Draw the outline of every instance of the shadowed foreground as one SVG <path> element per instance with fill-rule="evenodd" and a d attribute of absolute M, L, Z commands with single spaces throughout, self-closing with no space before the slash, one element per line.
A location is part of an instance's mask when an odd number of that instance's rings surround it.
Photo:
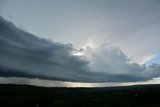
<path fill-rule="evenodd" d="M 147 85 L 123 87 L 119 87 L 101 88 L 48 88 L 32 86 L 22 85 L 0 85 L 0 107 L 72 107 L 80 106 L 83 107 L 121 107 L 119 106 L 126 107 L 160 107 L 160 100 L 159 102 L 160 94 L 160 85 Z"/>

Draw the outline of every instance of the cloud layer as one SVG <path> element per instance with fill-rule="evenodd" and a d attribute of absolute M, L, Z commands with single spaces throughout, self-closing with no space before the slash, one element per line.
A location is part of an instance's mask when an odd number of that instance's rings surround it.
<path fill-rule="evenodd" d="M 38 37 L 18 28 L 12 23 L 0 17 L 0 76 L 15 77 L 41 78 L 47 79 L 67 81 L 91 82 L 117 82 L 140 81 L 144 81 L 156 77 L 160 77 L 160 65 L 154 64 L 148 67 L 144 65 L 140 65 L 136 63 L 131 61 L 131 59 L 126 56 L 119 48 L 108 45 L 102 45 L 94 49 L 89 47 L 86 48 L 86 50 L 83 50 L 84 56 L 76 56 L 71 53 L 78 51 L 72 44 L 63 44 L 44 39 L 45 38 L 38 38 Z"/>

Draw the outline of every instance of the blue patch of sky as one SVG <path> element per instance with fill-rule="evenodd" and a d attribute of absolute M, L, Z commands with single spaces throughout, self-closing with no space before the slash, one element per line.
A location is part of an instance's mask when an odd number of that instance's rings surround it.
<path fill-rule="evenodd" d="M 155 63 L 156 64 L 160 64 L 160 55 L 158 55 L 158 56 L 147 62 L 144 64 L 148 66 L 154 64 Z"/>

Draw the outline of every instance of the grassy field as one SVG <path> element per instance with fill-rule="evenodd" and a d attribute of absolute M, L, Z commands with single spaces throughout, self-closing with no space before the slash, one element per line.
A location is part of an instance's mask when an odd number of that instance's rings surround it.
<path fill-rule="evenodd" d="M 78 107 L 76 106 L 85 107 L 160 107 L 160 85 L 148 85 L 121 87 L 100 88 L 48 88 L 32 86 L 22 85 L 0 85 L 0 107 Z"/>

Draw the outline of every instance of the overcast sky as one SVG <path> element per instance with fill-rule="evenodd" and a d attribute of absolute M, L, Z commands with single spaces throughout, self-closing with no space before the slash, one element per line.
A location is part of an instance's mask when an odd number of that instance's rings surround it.
<path fill-rule="evenodd" d="M 44 0 L 4 0 L 0 0 L 0 15 L 1 27 L 4 31 L 0 30 L 1 41 L 8 41 L 5 45 L 0 48 L 2 52 L 0 53 L 4 60 L 1 63 L 1 70 L 2 66 L 10 70 L 14 69 L 20 71 L 25 68 L 26 70 L 23 74 L 23 76 L 48 78 L 62 80 L 87 81 L 91 82 L 102 81 L 144 81 L 158 76 L 160 71 L 159 67 L 160 59 L 160 18 L 160 0 Z M 31 39 L 35 43 L 32 49 L 29 48 Z M 8 56 L 12 57 L 15 55 L 14 51 L 21 56 L 14 59 Z M 15 46 L 15 50 L 9 50 L 10 47 L 7 43 Z M 37 60 L 28 60 L 31 58 L 35 58 L 33 57 L 38 56 Z M 16 36 L 12 38 L 6 38 L 12 35 Z M 26 50 L 33 53 L 26 54 Z M 2 55 L 2 53 L 9 53 L 11 54 Z M 17 44 L 21 46 L 21 48 L 17 48 Z M 6 63 L 10 63 L 10 66 L 6 66 Z M 11 30 L 8 34 L 6 29 Z M 31 36 L 25 37 L 26 33 Z M 20 39 L 18 35 L 23 35 Z M 66 73 L 62 76 L 61 72 Z M 151 73 L 142 73 L 147 71 Z M 71 52 L 73 56 L 69 56 Z M 44 73 L 47 77 L 43 77 Z M 19 64 L 23 65 L 23 67 L 18 65 Z M 29 58 L 27 60 L 24 56 Z M 17 65 L 14 64 L 16 60 Z M 151 64 L 156 63 L 155 66 Z M 25 44 L 24 41 L 28 41 Z M 45 55 L 51 55 L 46 57 Z M 52 71 L 53 67 L 55 71 Z M 19 33 L 18 31 L 22 29 Z M 17 43 L 16 45 L 12 43 Z M 56 51 L 57 53 L 53 55 Z M 65 65 L 66 63 L 70 64 Z M 36 39 L 32 39 L 36 37 Z"/>

